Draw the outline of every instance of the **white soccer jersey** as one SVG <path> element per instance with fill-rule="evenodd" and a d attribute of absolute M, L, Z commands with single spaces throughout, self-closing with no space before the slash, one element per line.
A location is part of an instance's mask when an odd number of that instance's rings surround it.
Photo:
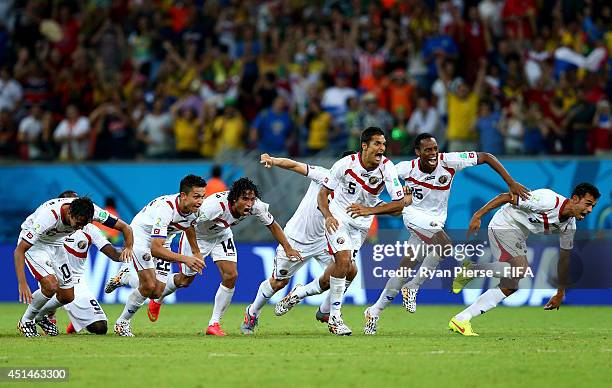
<path fill-rule="evenodd" d="M 530 232 L 536 234 L 560 234 L 560 247 L 568 250 L 573 248 L 573 241 L 576 228 L 576 219 L 572 217 L 565 219 L 561 219 L 561 212 L 568 201 L 569 200 L 549 189 L 540 189 L 531 191 L 529 200 L 518 199 L 518 205 L 510 204 L 506 204 L 497 211 L 489 224 L 489 228 L 496 229 L 520 229 L 526 238 Z"/>
<path fill-rule="evenodd" d="M 134 218 L 131 223 L 134 235 L 134 246 L 150 248 L 151 238 L 163 238 L 167 240 L 163 243 L 166 247 L 169 244 L 176 234 L 187 229 L 196 222 L 197 213 L 184 214 L 178 209 L 179 194 L 160 196 L 145 206 Z"/>
<path fill-rule="evenodd" d="M 403 190 L 400 184 L 395 166 L 390 160 L 384 156 L 378 167 L 373 170 L 368 170 L 362 165 L 360 153 L 347 156 L 337 161 L 330 170 L 329 177 L 325 179 L 323 184 L 329 189 L 334 191 L 334 197 L 330 203 L 330 212 L 341 221 L 358 228 L 369 229 L 374 216 L 352 218 L 347 214 L 346 209 L 349 205 L 356 203 L 369 207 L 374 207 L 381 202 L 379 196 L 385 187 L 392 200 L 401 200 L 404 196 Z"/>
<path fill-rule="evenodd" d="M 85 273 L 85 265 L 89 249 L 93 243 L 100 250 L 105 246 L 110 244 L 98 227 L 89 223 L 82 229 L 65 238 L 64 243 L 64 247 L 68 253 L 68 257 L 73 276 L 78 279 Z"/>
<path fill-rule="evenodd" d="M 430 173 L 423 172 L 420 167 L 420 159 L 415 159 L 398 163 L 396 167 L 399 177 L 405 181 L 405 185 L 409 188 L 412 194 L 412 204 L 406 208 L 411 207 L 433 217 L 443 225 L 446 221 L 449 196 L 452 183 L 456 172 L 468 167 L 473 166 L 477 164 L 477 152 L 452 152 L 450 153 L 439 153 L 438 160 L 438 164 L 435 170 Z"/>
<path fill-rule="evenodd" d="M 242 216 L 236 219 L 231 213 L 228 199 L 229 191 L 216 193 L 206 198 L 205 198 L 199 210 L 197 219 L 195 224 L 196 236 L 198 240 L 203 239 L 205 240 L 224 235 L 228 236 L 232 236 L 231 226 L 237 224 L 248 216 Z M 257 217 L 262 224 L 269 226 L 274 222 L 274 218 L 270 213 L 268 209 L 269 205 L 257 198 L 251 210 L 251 215 Z"/>
<path fill-rule="evenodd" d="M 39 243 L 40 244 L 55 246 L 62 246 L 64 238 L 75 232 L 77 229 L 72 228 L 67 220 L 61 211 L 62 206 L 70 203 L 77 198 L 61 198 L 47 201 L 38 207 L 34 213 L 27 217 L 21 226 L 22 231 L 19 237 L 32 245 Z M 108 212 L 94 204 L 94 211 L 93 220 L 112 227 L 116 223 L 117 219 Z"/>
<path fill-rule="evenodd" d="M 285 235 L 289 238 L 302 244 L 307 245 L 319 242 L 325 237 L 324 222 L 324 218 L 318 207 L 317 200 L 318 195 L 324 181 L 329 175 L 329 170 L 323 167 L 307 165 L 307 177 L 311 179 L 308 189 L 291 219 L 287 223 L 284 229 Z"/>

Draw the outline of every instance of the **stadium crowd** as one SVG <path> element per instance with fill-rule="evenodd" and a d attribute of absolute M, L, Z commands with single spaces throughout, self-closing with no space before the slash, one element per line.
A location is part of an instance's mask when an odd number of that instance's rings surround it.
<path fill-rule="evenodd" d="M 358 148 L 360 129 L 376 125 L 388 132 L 390 154 L 411 154 L 411 140 L 421 132 L 435 133 L 445 151 L 476 149 L 500 155 L 572 154 L 581 155 L 605 152 L 612 148 L 610 108 L 612 62 L 607 55 L 612 49 L 612 6 L 604 0 L 454 0 L 450 1 L 416 0 L 293 1 L 233 0 L 91 0 L 87 1 L 5 0 L 0 6 L 0 159 L 49 160 L 94 160 L 146 158 L 214 158 L 220 153 L 255 149 L 281 155 L 310 155 Z"/>

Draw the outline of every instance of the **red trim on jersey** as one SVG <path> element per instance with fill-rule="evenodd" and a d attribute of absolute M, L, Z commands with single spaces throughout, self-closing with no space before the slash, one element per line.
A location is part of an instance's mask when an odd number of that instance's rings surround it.
<path fill-rule="evenodd" d="M 412 169 L 416 168 L 415 167 L 415 161 L 413 158 L 412 163 Z"/>
<path fill-rule="evenodd" d="M 68 223 L 66 222 L 64 206 L 63 204 L 60 208 L 60 214 L 61 222 L 65 225 L 70 225 L 69 221 Z"/>
<path fill-rule="evenodd" d="M 90 235 L 84 232 L 83 232 L 86 237 L 88 240 L 88 244 L 90 247 L 92 243 L 92 239 Z"/>
<path fill-rule="evenodd" d="M 556 197 L 556 202 L 554 207 L 555 209 L 558 205 L 559 203 L 559 197 Z"/>
<path fill-rule="evenodd" d="M 332 200 L 334 197 L 334 191 L 332 190 L 329 195 L 331 198 Z"/>
<path fill-rule="evenodd" d="M 172 210 L 174 210 L 174 206 L 171 201 L 167 200 L 166 199 L 166 203 L 170 206 Z"/>
<path fill-rule="evenodd" d="M 387 163 L 389 160 L 388 158 L 384 158 L 383 160 L 383 164 Z"/>
<path fill-rule="evenodd" d="M 444 156 L 444 153 L 440 153 L 439 156 L 440 154 L 440 160 L 443 160 Z"/>
<path fill-rule="evenodd" d="M 37 281 L 39 281 L 44 277 L 39 273 L 37 272 L 27 258 L 26 257 L 25 261 L 29 268 L 32 273 Z"/>
<path fill-rule="evenodd" d="M 420 233 L 416 230 L 412 228 L 409 229 L 414 232 L 421 240 L 428 244 L 430 244 L 434 241 L 432 239 L 428 237 L 421 233 Z"/>
<path fill-rule="evenodd" d="M 569 201 L 568 199 L 565 199 L 561 206 L 559 210 L 558 217 L 560 221 L 562 218 L 562 213 L 564 209 L 564 208 Z"/>
<path fill-rule="evenodd" d="M 221 222 L 226 228 L 229 228 L 230 226 L 230 224 L 226 222 L 226 221 L 219 217 L 214 220 L 215 221 Z"/>
<path fill-rule="evenodd" d="M 501 252 L 499 260 L 501 262 L 506 262 L 512 259 L 512 255 L 504 249 L 500 243 L 495 235 L 494 234 L 494 238 Z"/>
<path fill-rule="evenodd" d="M 79 258 L 85 259 L 86 257 L 87 259 L 87 251 L 83 252 L 79 252 L 75 250 L 68 246 L 69 245 L 64 244 L 64 247 L 68 252 L 69 253 Z"/>
<path fill-rule="evenodd" d="M 139 272 L 139 270 L 136 263 L 138 261 L 136 260 L 131 261 L 133 262 L 134 267 L 137 272 Z"/>
<path fill-rule="evenodd" d="M 374 195 L 377 195 L 384 186 L 384 182 L 383 182 L 378 186 L 375 188 L 368 186 L 355 172 L 350 169 L 346 169 L 345 173 L 350 175 L 368 192 Z"/>
<path fill-rule="evenodd" d="M 443 166 L 441 166 L 445 169 L 451 174 L 451 181 L 455 174 L 456 170 L 452 168 Z"/>
<path fill-rule="evenodd" d="M 351 158 L 353 162 L 355 159 L 355 154 L 351 154 Z"/>
<path fill-rule="evenodd" d="M 333 254 L 332 248 L 329 242 L 329 239 L 327 242 L 328 251 L 332 256 Z"/>
<path fill-rule="evenodd" d="M 58 216 L 56 211 L 52 209 L 51 210 L 51 211 L 53 214 L 56 220 L 58 220 L 59 217 Z"/>
<path fill-rule="evenodd" d="M 180 235 L 178 246 L 179 254 L 183 254 L 182 253 L 183 242 L 185 234 L 183 233 L 181 233 L 181 237 Z M 184 273 L 181 262 L 177 262 L 179 267 L 179 271 L 180 273 Z"/>
<path fill-rule="evenodd" d="M 180 215 L 185 216 L 189 215 L 190 213 L 185 214 L 180 211 L 180 209 L 178 201 L 180 195 L 177 195 L 175 199 L 176 210 Z"/>
<path fill-rule="evenodd" d="M 434 190 L 448 190 L 450 187 L 450 182 L 445 186 L 435 186 L 428 183 L 423 182 L 419 181 L 412 177 L 408 177 L 408 181 L 412 182 L 418 185 Z M 452 178 L 451 176 L 451 180 L 452 182 Z"/>
<path fill-rule="evenodd" d="M 220 205 L 223 211 L 225 212 L 226 208 L 225 209 L 225 204 L 222 202 L 220 202 Z"/>
<path fill-rule="evenodd" d="M 540 213 L 543 219 L 544 227 L 544 232 L 545 234 L 549 234 L 550 230 L 549 229 L 549 222 L 548 217 L 546 213 Z"/>
<path fill-rule="evenodd" d="M 173 222 L 172 221 L 169 225 L 173 226 L 180 230 L 184 231 L 188 229 L 190 227 L 185 227 L 177 223 Z"/>

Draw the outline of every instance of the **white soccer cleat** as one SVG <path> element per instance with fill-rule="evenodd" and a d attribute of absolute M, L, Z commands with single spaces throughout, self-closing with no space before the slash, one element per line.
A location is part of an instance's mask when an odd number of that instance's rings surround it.
<path fill-rule="evenodd" d="M 20 320 L 18 323 L 17 327 L 21 334 L 26 337 L 40 337 L 40 335 L 37 331 L 35 322 L 33 321 L 28 321 L 24 322 Z"/>
<path fill-rule="evenodd" d="M 366 322 L 364 326 L 364 334 L 369 335 L 375 335 L 377 331 L 377 323 L 379 319 L 379 316 L 375 316 L 370 313 L 370 308 L 368 307 L 364 312 L 364 317 L 365 315 Z"/>
<path fill-rule="evenodd" d="M 330 316 L 328 323 L 328 328 L 331 333 L 340 336 L 350 336 L 352 333 L 351 329 L 343 322 L 342 316 Z"/>
<path fill-rule="evenodd" d="M 129 273 L 129 267 L 124 267 L 126 268 L 121 269 L 116 275 L 109 279 L 105 286 L 104 292 L 108 294 L 113 292 L 116 289 L 123 286 L 127 285 L 127 283 L 122 282 L 122 280 L 123 276 Z"/>
<path fill-rule="evenodd" d="M 302 285 L 298 284 L 293 288 L 291 292 L 275 305 L 275 316 L 281 316 L 287 313 L 288 311 L 301 302 L 301 299 L 294 295 L 294 291 Z"/>
<path fill-rule="evenodd" d="M 117 335 L 124 337 L 135 337 L 133 333 L 131 332 L 131 328 L 130 321 L 117 321 L 115 324 L 114 330 Z"/>
<path fill-rule="evenodd" d="M 416 311 L 416 299 L 418 291 L 418 289 L 414 289 L 405 287 L 402 287 L 401 291 L 402 295 L 402 303 L 406 310 L 411 313 L 415 313 Z"/>

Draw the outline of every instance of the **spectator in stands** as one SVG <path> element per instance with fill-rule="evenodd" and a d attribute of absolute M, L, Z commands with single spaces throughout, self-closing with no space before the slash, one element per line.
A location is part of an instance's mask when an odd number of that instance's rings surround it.
<path fill-rule="evenodd" d="M 218 116 L 213 123 L 213 132 L 219 134 L 220 138 L 216 141 L 219 141 L 220 151 L 225 152 L 240 151 L 244 149 L 245 143 L 244 139 L 247 134 L 247 127 L 244 119 L 238 110 L 233 100 L 227 100 L 222 115 Z"/>
<path fill-rule="evenodd" d="M 359 128 L 367 128 L 372 126 L 381 128 L 389 133 L 393 126 L 393 118 L 385 109 L 378 107 L 376 96 L 372 93 L 366 93 L 362 98 L 363 107 L 358 120 L 358 124 Z"/>
<path fill-rule="evenodd" d="M 271 108 L 265 109 L 258 114 L 254 121 L 250 131 L 250 141 L 259 151 L 272 153 L 280 155 L 287 155 L 289 146 L 292 140 L 294 128 L 293 121 L 288 113 L 286 103 L 284 97 L 278 96 L 274 101 Z"/>
<path fill-rule="evenodd" d="M 89 155 L 90 133 L 90 122 L 88 118 L 81 115 L 76 105 L 70 104 L 66 109 L 65 117 L 56 128 L 53 134 L 54 141 L 60 145 L 59 159 L 64 161 L 81 160 L 87 159 Z"/>
<path fill-rule="evenodd" d="M 349 81 L 347 73 L 338 73 L 335 78 L 335 85 L 328 88 L 323 92 L 321 103 L 323 109 L 330 113 L 334 119 L 334 122 L 340 124 L 344 124 L 348 99 L 357 96 L 356 90 L 349 86 Z"/>
<path fill-rule="evenodd" d="M 495 106 L 493 102 L 489 100 L 484 100 L 479 103 L 479 116 L 475 124 L 476 133 L 478 131 L 480 145 L 479 150 L 483 152 L 487 152 L 496 155 L 504 154 L 504 139 L 500 130 L 501 118 L 501 112 L 495 109 Z"/>
<path fill-rule="evenodd" d="M 608 100 L 604 99 L 597 103 L 596 111 L 593 118 L 593 133 L 592 140 L 594 153 L 605 152 L 612 148 L 612 120 L 610 116 L 610 105 Z"/>
<path fill-rule="evenodd" d="M 17 139 L 20 145 L 19 151 L 21 159 L 28 160 L 35 160 L 43 158 L 43 141 L 49 139 L 48 126 L 46 129 L 43 120 L 43 111 L 40 105 L 35 104 L 30 107 L 29 115 L 22 120 L 19 125 Z"/>
<path fill-rule="evenodd" d="M 593 118 L 595 114 L 595 106 L 586 100 L 585 92 L 583 88 L 579 87 L 576 93 L 576 102 L 570 109 L 565 119 L 565 124 L 572 139 L 571 146 L 571 152 L 575 155 L 585 155 L 589 153 L 588 142 L 592 126 Z"/>
<path fill-rule="evenodd" d="M 435 107 L 431 105 L 425 96 L 420 96 L 417 100 L 417 105 L 411 116 L 406 128 L 409 134 L 413 136 L 423 133 L 437 134 L 439 126 L 439 120 L 438 113 Z"/>
<path fill-rule="evenodd" d="M 504 146 L 506 155 L 521 155 L 524 151 L 524 137 L 525 131 L 523 121 L 524 117 L 522 104 L 520 100 L 515 100 L 510 102 L 509 106 L 503 110 L 503 120 L 501 124 L 502 132 L 505 138 Z"/>
<path fill-rule="evenodd" d="M 164 110 L 164 102 L 159 96 L 154 100 L 151 112 L 148 112 L 140 123 L 137 129 L 137 137 L 145 145 L 145 156 L 148 158 L 165 158 L 170 156 L 173 150 L 172 147 L 172 115 Z"/>
<path fill-rule="evenodd" d="M 0 110 L 4 110 L 13 113 L 16 111 L 20 104 L 23 96 L 23 91 L 19 82 L 12 78 L 11 71 L 8 66 L 3 66 L 0 70 Z"/>
<path fill-rule="evenodd" d="M 206 190 L 206 197 L 216 193 L 225 191 L 229 190 L 226 184 L 222 179 L 222 167 L 216 163 L 211 170 L 211 178 L 207 181 Z"/>
<path fill-rule="evenodd" d="M 335 128 L 330 114 L 321 109 L 320 101 L 316 100 L 311 101 L 307 112 L 303 124 L 307 130 L 307 145 L 309 154 L 315 154 L 324 149 L 327 148 L 331 138 L 335 135 Z"/>
<path fill-rule="evenodd" d="M 8 110 L 4 109 L 0 111 L 0 156 L 5 157 L 12 156 L 15 154 L 15 150 L 16 130 L 12 119 L 11 114 Z"/>
<path fill-rule="evenodd" d="M 173 117 L 174 125 L 175 151 L 177 157 L 186 159 L 199 157 L 199 129 L 201 125 L 197 112 L 194 107 L 187 106 L 183 106 L 184 100 L 179 100 L 169 109 Z"/>

